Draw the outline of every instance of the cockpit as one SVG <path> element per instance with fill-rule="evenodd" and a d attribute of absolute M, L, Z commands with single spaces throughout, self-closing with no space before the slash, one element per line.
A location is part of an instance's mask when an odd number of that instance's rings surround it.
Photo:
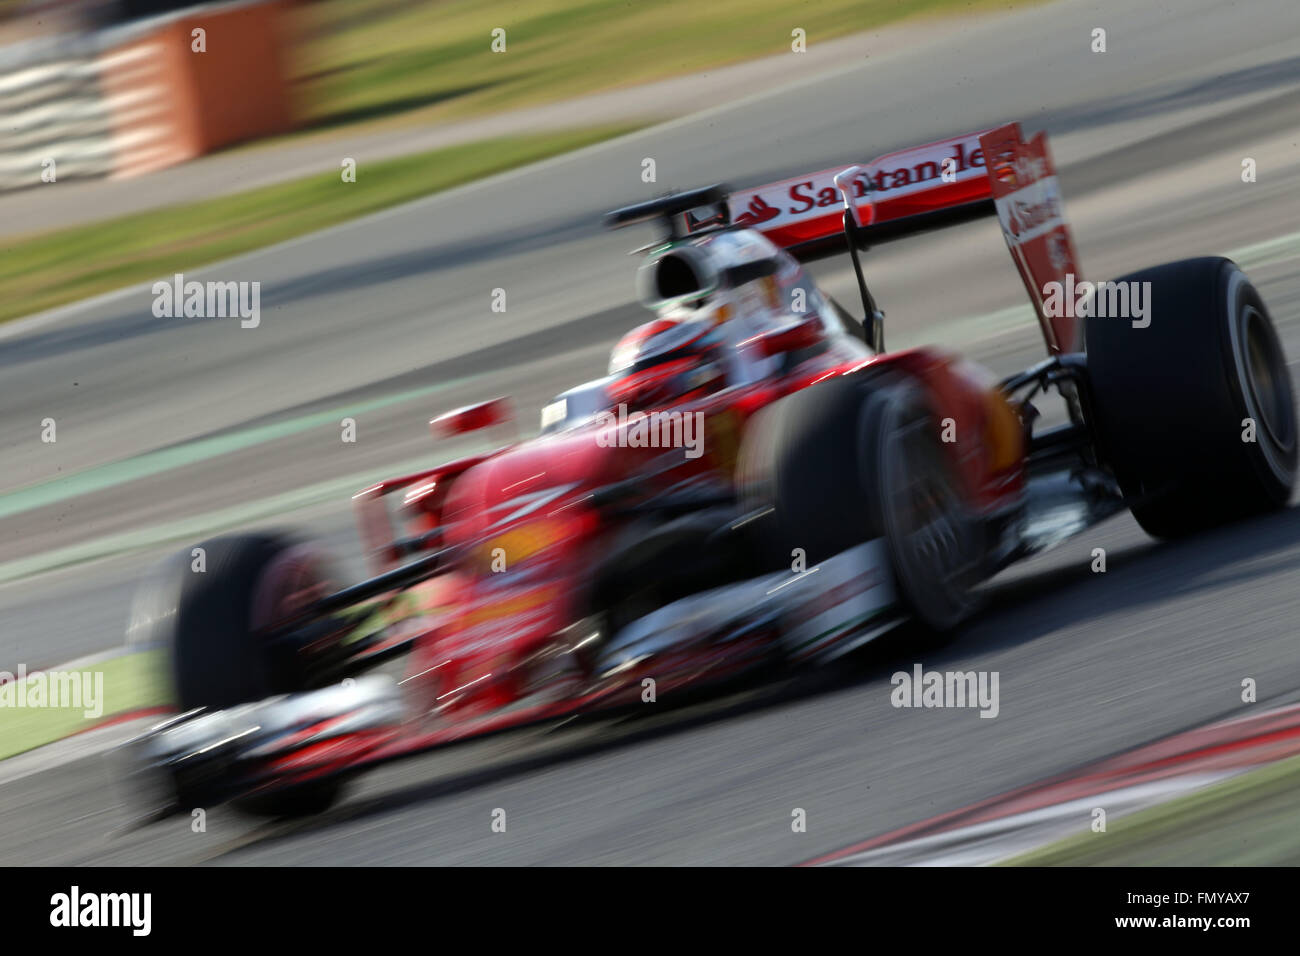
<path fill-rule="evenodd" d="M 567 391 L 543 410 L 542 431 L 555 431 L 622 403 L 633 409 L 673 404 L 729 387 L 750 384 L 781 373 L 785 365 L 783 357 L 767 355 L 755 344 L 764 333 L 805 321 L 821 326 L 815 338 L 830 342 L 861 341 L 851 333 L 852 323 L 824 297 L 797 260 L 756 231 L 726 230 L 669 242 L 651 252 L 636 276 L 638 299 L 656 317 L 630 331 L 613 348 L 606 378 Z"/>

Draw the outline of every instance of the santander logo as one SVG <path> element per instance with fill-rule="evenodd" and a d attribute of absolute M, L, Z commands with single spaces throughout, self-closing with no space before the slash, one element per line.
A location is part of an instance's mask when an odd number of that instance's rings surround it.
<path fill-rule="evenodd" d="M 769 204 L 761 195 L 756 193 L 750 200 L 745 211 L 734 217 L 733 221 L 746 226 L 752 226 L 767 222 L 781 214 L 781 210 Z"/>
<path fill-rule="evenodd" d="M 853 182 L 854 198 L 861 201 L 871 192 L 877 204 L 920 191 L 935 188 L 975 176 L 985 177 L 985 158 L 976 135 L 889 154 L 874 161 Z M 840 204 L 842 199 L 833 179 L 843 166 L 802 177 L 794 178 L 734 194 L 731 198 L 732 221 L 752 227 L 780 220 L 796 219 Z"/>

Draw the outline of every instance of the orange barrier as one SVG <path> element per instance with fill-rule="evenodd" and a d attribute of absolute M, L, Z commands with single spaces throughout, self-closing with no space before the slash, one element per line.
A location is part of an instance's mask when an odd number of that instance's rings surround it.
<path fill-rule="evenodd" d="M 229 144 L 288 131 L 294 126 L 287 61 L 289 43 L 286 0 L 270 0 L 258 3 L 224 5 L 191 11 L 146 27 L 143 32 L 101 54 L 99 65 L 114 133 L 114 177 L 137 175 L 179 163 Z M 195 30 L 202 30 L 203 52 L 196 50 Z"/>

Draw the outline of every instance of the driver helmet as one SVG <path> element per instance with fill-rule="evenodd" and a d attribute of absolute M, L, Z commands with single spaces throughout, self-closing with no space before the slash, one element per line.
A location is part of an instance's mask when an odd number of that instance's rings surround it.
<path fill-rule="evenodd" d="M 659 317 L 634 329 L 619 340 L 612 353 L 608 372 L 613 380 L 608 388 L 612 399 L 633 409 L 669 404 L 699 396 L 720 387 L 724 375 L 720 354 L 721 338 L 717 333 L 717 323 L 708 318 L 677 318 Z"/>

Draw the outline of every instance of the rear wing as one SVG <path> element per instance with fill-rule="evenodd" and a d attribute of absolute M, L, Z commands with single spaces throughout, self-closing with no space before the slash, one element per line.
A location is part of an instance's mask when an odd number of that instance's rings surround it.
<path fill-rule="evenodd" d="M 980 140 L 988 131 L 981 131 L 887 154 L 860 166 L 851 183 L 854 208 L 863 239 L 876 241 L 994 213 L 993 193 Z M 812 257 L 843 236 L 844 199 L 834 179 L 845 169 L 841 166 L 729 194 L 728 207 L 730 222 L 759 231 L 774 243 L 802 258 Z"/>
<path fill-rule="evenodd" d="M 1050 355 L 1082 349 L 1082 324 L 1076 317 L 1075 298 L 1091 292 L 1091 285 L 1082 281 L 1045 133 L 1024 141 L 1017 122 L 887 154 L 859 167 L 837 167 L 731 193 L 725 197 L 725 222 L 758 231 L 802 260 L 844 247 L 846 204 L 850 203 L 857 223 L 850 234 L 862 246 L 994 213 L 1039 320 Z M 716 219 L 700 218 L 688 210 L 682 214 L 685 233 L 715 227 Z"/>

